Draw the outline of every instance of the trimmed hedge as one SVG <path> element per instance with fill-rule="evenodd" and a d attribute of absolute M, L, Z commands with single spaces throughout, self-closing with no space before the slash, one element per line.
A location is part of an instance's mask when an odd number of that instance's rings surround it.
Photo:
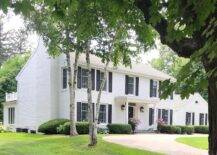
<path fill-rule="evenodd" d="M 158 131 L 162 133 L 177 134 L 181 134 L 181 128 L 177 126 L 165 125 L 158 125 Z"/>
<path fill-rule="evenodd" d="M 46 134 L 57 134 L 57 127 L 59 127 L 59 126 L 64 124 L 65 123 L 69 121 L 68 119 L 53 119 L 55 120 L 51 120 L 47 122 L 46 122 L 39 126 L 38 131 L 39 132 Z"/>
<path fill-rule="evenodd" d="M 107 125 L 109 133 L 112 134 L 131 134 L 132 132 L 132 128 L 130 124 L 109 124 Z"/>
<path fill-rule="evenodd" d="M 193 134 L 194 132 L 194 127 L 192 126 L 176 126 L 181 128 L 181 134 Z"/>
<path fill-rule="evenodd" d="M 85 122 L 77 122 L 76 125 L 76 127 L 78 134 L 88 134 L 89 132 L 89 123 Z M 70 133 L 70 122 L 68 122 L 64 123 L 65 124 L 59 126 L 57 129 L 58 133 L 63 134 L 69 135 Z"/>
<path fill-rule="evenodd" d="M 209 133 L 209 129 L 208 126 L 194 126 L 195 133 L 209 134 L 207 133 Z"/>

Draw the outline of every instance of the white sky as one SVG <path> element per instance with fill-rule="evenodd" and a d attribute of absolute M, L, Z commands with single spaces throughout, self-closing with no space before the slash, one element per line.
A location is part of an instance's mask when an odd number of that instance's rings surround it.
<path fill-rule="evenodd" d="M 10 11 L 7 16 L 4 22 L 4 28 L 3 26 L 4 31 L 13 30 L 18 30 L 20 28 L 24 27 L 24 22 L 23 18 L 19 15 L 15 15 L 14 13 Z M 146 52 L 145 53 L 140 55 L 141 61 L 142 63 L 146 63 L 150 62 L 153 58 L 155 58 L 159 57 L 159 52 L 157 48 L 150 50 Z M 28 46 L 30 46 L 30 48 L 34 50 L 36 48 L 38 39 L 38 35 L 35 33 L 31 33 L 28 38 Z M 1 11 L 0 14 L 2 13 Z"/>

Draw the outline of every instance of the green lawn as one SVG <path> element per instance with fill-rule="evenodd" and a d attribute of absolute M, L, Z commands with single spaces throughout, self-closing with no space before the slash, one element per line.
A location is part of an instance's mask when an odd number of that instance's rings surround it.
<path fill-rule="evenodd" d="M 198 148 L 202 149 L 206 149 L 207 151 L 208 147 L 208 137 L 181 137 L 176 139 L 177 142 L 184 143 L 184 144 L 192 146 Z"/>
<path fill-rule="evenodd" d="M 88 137 L 87 135 L 83 136 L 78 136 L 70 138 L 71 137 L 57 135 L 51 136 L 40 135 L 34 134 L 27 134 L 7 133 L 0 133 L 0 155 L 153 155 L 158 154 L 152 152 L 135 149 L 129 148 L 122 146 L 114 144 L 113 144 L 103 141 L 101 137 L 99 137 L 99 142 L 97 146 L 97 147 L 88 148 L 87 146 L 88 142 Z"/>

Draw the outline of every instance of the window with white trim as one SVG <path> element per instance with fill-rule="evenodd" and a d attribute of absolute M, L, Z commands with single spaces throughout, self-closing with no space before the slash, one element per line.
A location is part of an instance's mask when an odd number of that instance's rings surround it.
<path fill-rule="evenodd" d="M 130 77 L 129 75 L 128 80 L 128 84 L 127 82 L 128 87 L 126 88 L 128 88 L 127 92 L 129 93 L 127 94 L 134 94 L 134 86 L 135 88 L 134 81 L 134 77 Z"/>
<path fill-rule="evenodd" d="M 87 69 L 83 69 L 82 67 L 81 72 L 81 87 L 83 88 L 87 88 L 88 86 L 88 70 Z"/>
<path fill-rule="evenodd" d="M 15 108 L 13 107 L 9 108 L 8 109 L 8 124 L 15 124 Z"/>
<path fill-rule="evenodd" d="M 106 105 L 100 105 L 99 116 L 99 123 L 106 123 L 107 121 L 107 112 Z"/>
<path fill-rule="evenodd" d="M 86 103 L 81 103 L 81 121 L 88 121 L 88 104 Z"/>
<path fill-rule="evenodd" d="M 100 72 L 100 86 L 101 84 L 102 83 L 104 79 L 104 75 L 105 73 L 101 71 Z M 106 79 L 103 90 L 106 91 L 107 85 L 107 79 Z"/>

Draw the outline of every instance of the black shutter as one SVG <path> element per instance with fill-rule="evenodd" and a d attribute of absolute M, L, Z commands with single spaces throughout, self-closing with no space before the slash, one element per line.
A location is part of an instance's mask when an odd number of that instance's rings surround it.
<path fill-rule="evenodd" d="M 78 67 L 77 80 L 77 88 L 81 88 L 81 67 Z"/>
<path fill-rule="evenodd" d="M 136 77 L 136 96 L 140 95 L 139 94 L 139 77 Z"/>
<path fill-rule="evenodd" d="M 91 69 L 91 73 L 92 85 L 92 90 L 95 90 L 95 69 Z"/>
<path fill-rule="evenodd" d="M 153 97 L 153 80 L 151 78 L 150 83 L 150 97 Z"/>
<path fill-rule="evenodd" d="M 161 109 L 158 109 L 158 119 L 161 119 Z"/>
<path fill-rule="evenodd" d="M 170 99 L 173 100 L 173 91 L 170 96 Z"/>
<path fill-rule="evenodd" d="M 154 119 L 154 109 L 150 108 L 149 109 L 149 125 L 153 125 Z"/>
<path fill-rule="evenodd" d="M 77 122 L 81 121 L 81 102 L 77 102 Z"/>
<path fill-rule="evenodd" d="M 125 93 L 127 96 L 128 92 L 128 75 L 125 75 Z"/>
<path fill-rule="evenodd" d="M 174 124 L 173 123 L 173 110 L 170 110 L 170 125 Z"/>
<path fill-rule="evenodd" d="M 99 91 L 100 87 L 100 70 L 97 70 L 96 81 L 97 79 L 96 84 L 96 90 Z"/>
<path fill-rule="evenodd" d="M 209 124 L 208 123 L 208 114 L 206 112 L 205 117 L 205 125 Z"/>
<path fill-rule="evenodd" d="M 109 72 L 109 92 L 112 92 L 112 81 L 113 83 L 112 79 L 113 81 L 112 73 L 113 72 Z"/>
<path fill-rule="evenodd" d="M 108 123 L 111 124 L 112 122 L 112 105 L 110 103 L 108 106 Z"/>
<path fill-rule="evenodd" d="M 159 81 L 159 90 L 158 88 L 159 95 L 159 99 L 161 96 L 161 81 Z"/>
<path fill-rule="evenodd" d="M 192 113 L 192 125 L 194 125 L 194 124 L 195 120 L 194 122 L 195 118 L 195 113 Z"/>
<path fill-rule="evenodd" d="M 93 115 L 93 123 L 95 120 L 94 121 L 95 116 L 95 105 L 96 104 L 92 103 Z"/>

